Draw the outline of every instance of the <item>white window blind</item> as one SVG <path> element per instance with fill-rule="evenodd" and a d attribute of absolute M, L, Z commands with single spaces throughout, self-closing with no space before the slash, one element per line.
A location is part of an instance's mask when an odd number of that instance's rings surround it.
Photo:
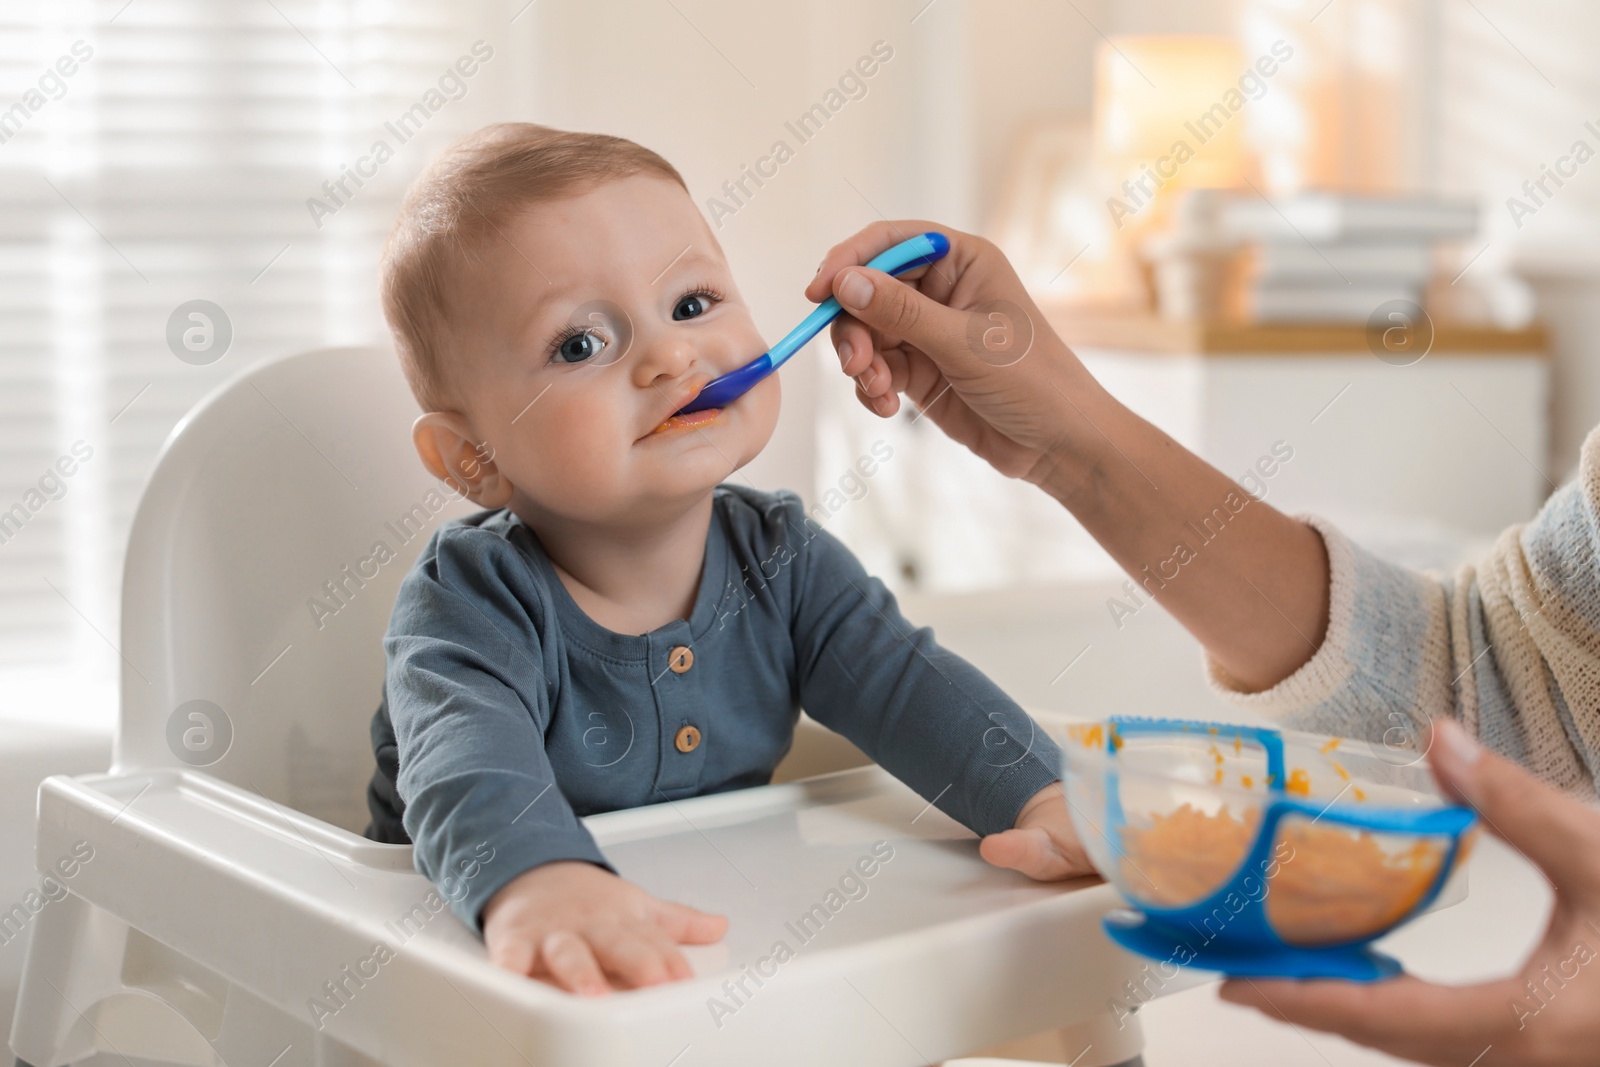
<path fill-rule="evenodd" d="M 60 1 L 0 13 L 0 378 L 0 675 L 7 698 L 0 715 L 107 722 L 115 710 L 121 569 L 129 521 L 162 440 L 195 401 L 253 361 L 320 345 L 386 341 L 376 290 L 377 257 L 405 185 L 438 147 L 487 120 L 510 68 L 510 9 L 503 4 L 374 3 L 357 0 L 107 0 L 101 3 Z M 185 362 L 168 347 L 168 318 L 193 299 L 215 303 L 232 327 L 229 349 L 212 363 Z M 475 56 L 473 76 L 439 82 L 462 56 Z M 403 144 L 384 127 L 409 111 L 413 117 Z M 379 165 L 369 156 L 381 138 L 394 155 Z M 344 175 L 350 167 L 368 173 L 359 186 Z M 338 200 L 324 185 L 345 178 Z"/>

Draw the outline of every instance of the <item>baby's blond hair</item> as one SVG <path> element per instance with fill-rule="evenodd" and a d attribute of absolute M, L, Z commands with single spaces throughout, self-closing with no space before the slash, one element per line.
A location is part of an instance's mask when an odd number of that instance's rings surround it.
<path fill-rule="evenodd" d="M 509 218 L 533 202 L 575 194 L 602 183 L 643 172 L 658 174 L 687 188 L 679 172 L 659 154 L 624 138 L 601 134 L 564 131 L 530 123 L 499 123 L 479 129 L 442 152 L 411 185 L 383 250 L 381 288 L 383 307 L 407 381 L 424 411 L 459 409 L 459 397 L 452 389 L 448 371 L 454 285 L 474 262 L 474 253 L 484 240 L 503 240 Z"/>

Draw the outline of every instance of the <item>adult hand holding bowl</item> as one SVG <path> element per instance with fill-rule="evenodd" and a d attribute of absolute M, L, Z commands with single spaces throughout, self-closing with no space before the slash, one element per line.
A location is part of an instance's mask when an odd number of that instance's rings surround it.
<path fill-rule="evenodd" d="M 1540 867 L 1556 892 L 1546 934 L 1515 973 L 1497 980 L 1466 986 L 1445 986 L 1406 975 L 1372 985 L 1327 981 L 1232 980 L 1222 985 L 1222 999 L 1259 1009 L 1271 1017 L 1316 1030 L 1337 1033 L 1366 1046 L 1439 1067 L 1600 1064 L 1600 874 L 1600 814 L 1592 806 L 1562 794 L 1510 762 L 1481 748 L 1454 721 L 1435 720 L 1427 748 L 1436 780 L 1447 795 L 1473 806 L 1489 829 Z"/>
<path fill-rule="evenodd" d="M 1366 744 L 1310 734 L 1177 720 L 1116 718 L 1070 728 L 1063 748 L 1066 792 L 1078 832 L 1096 868 L 1127 897 L 1137 912 L 1107 917 L 1107 933 L 1122 945 L 1151 959 L 1249 977 L 1335 977 L 1367 981 L 1399 973 L 1399 963 L 1366 946 L 1428 907 L 1470 848 L 1474 813 L 1437 795 L 1425 770 Z"/>

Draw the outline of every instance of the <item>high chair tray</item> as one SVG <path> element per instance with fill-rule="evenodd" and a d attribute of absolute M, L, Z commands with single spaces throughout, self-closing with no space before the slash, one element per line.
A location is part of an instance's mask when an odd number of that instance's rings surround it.
<path fill-rule="evenodd" d="M 165 947 L 145 954 L 145 976 L 123 964 L 123 980 L 179 1007 L 201 1032 L 222 1025 L 230 982 L 361 1055 L 395 1067 L 452 1064 L 585 1067 L 739 1064 L 922 1065 L 1109 1013 L 1131 979 L 1148 995 L 1192 984 L 1192 977 L 1152 979 L 1149 966 L 1110 944 L 1098 921 L 1122 899 L 1097 879 L 1043 885 L 980 860 L 975 836 L 875 765 L 814 778 L 589 817 L 585 822 L 621 875 L 660 897 L 728 915 L 731 927 L 721 944 L 686 948 L 695 979 L 592 999 L 573 996 L 488 964 L 482 943 L 450 913 L 430 884 L 413 870 L 410 847 L 377 844 L 194 770 L 48 779 L 41 788 L 39 857 L 70 855 L 80 841 L 95 850 L 67 884 L 72 892 Z M 291 1051 L 277 1067 L 311 1060 Z"/>

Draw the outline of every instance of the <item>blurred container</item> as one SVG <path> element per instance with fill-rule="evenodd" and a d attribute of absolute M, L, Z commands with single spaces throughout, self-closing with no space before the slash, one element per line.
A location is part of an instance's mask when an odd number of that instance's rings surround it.
<path fill-rule="evenodd" d="M 1417 750 L 1404 735 L 1388 746 L 1261 728 L 1164 720 L 1115 718 L 1102 723 L 1068 726 L 1063 746 L 1066 793 L 1078 833 L 1098 871 L 1127 897 L 1138 913 L 1106 919 L 1108 935 L 1146 957 L 1242 976 L 1380 978 L 1400 972 L 1398 962 L 1366 946 L 1427 908 L 1470 849 L 1473 812 L 1440 799 Z"/>

